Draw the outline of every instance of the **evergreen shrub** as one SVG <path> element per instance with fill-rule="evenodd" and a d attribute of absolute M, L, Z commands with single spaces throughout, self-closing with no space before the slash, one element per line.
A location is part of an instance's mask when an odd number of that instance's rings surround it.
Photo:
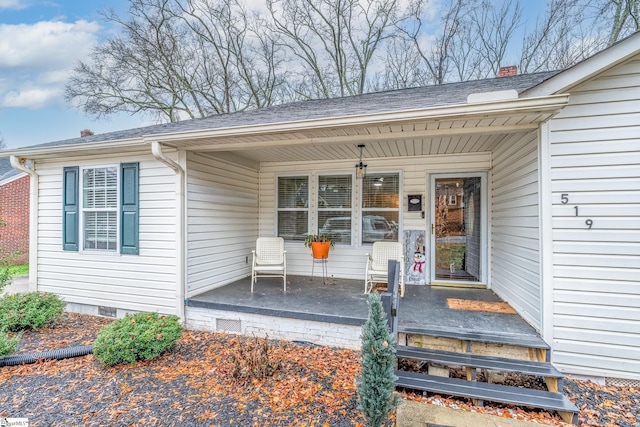
<path fill-rule="evenodd" d="M 357 382 L 357 391 L 359 398 L 359 406 L 369 427 L 380 427 L 388 418 L 390 413 L 399 403 L 398 396 L 394 394 L 395 384 L 397 378 L 394 373 L 396 360 L 395 355 L 395 340 L 388 326 L 386 315 L 383 310 L 380 295 L 374 292 L 368 295 L 367 301 L 369 308 L 368 318 L 363 328 L 361 337 L 362 341 L 361 352 L 361 372 Z"/>
<path fill-rule="evenodd" d="M 4 331 L 0 330 L 0 359 L 5 356 L 11 355 L 16 351 L 18 343 L 20 336 L 18 335 L 11 337 Z"/>
<path fill-rule="evenodd" d="M 13 331 L 19 331 L 31 328 L 33 329 L 54 323 L 63 313 L 66 305 L 64 301 L 58 296 L 54 294 L 35 292 L 30 293 L 10 294 L 0 297 L 0 330 Z"/>
<path fill-rule="evenodd" d="M 166 316 L 148 312 L 142 312 L 119 319 L 104 327 L 100 330 L 94 343 L 93 355 L 104 365 L 109 366 L 120 364 L 132 364 L 139 360 L 147 360 L 155 358 L 173 346 L 182 334 L 182 327 L 177 316 Z"/>

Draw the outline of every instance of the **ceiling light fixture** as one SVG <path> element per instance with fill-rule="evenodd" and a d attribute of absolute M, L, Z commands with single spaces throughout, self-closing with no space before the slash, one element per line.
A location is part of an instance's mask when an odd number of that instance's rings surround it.
<path fill-rule="evenodd" d="M 363 144 L 359 144 L 358 147 L 360 150 L 360 154 L 359 163 L 355 165 L 356 171 L 356 177 L 359 178 L 364 178 L 366 174 L 366 171 L 367 165 L 362 163 L 363 148 L 366 146 Z"/>

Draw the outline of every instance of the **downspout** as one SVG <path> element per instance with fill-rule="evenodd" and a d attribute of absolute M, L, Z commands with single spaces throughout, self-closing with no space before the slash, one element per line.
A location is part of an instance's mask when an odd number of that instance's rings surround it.
<path fill-rule="evenodd" d="M 176 274 L 177 278 L 176 283 L 176 308 L 178 316 L 182 322 L 186 322 L 184 305 L 185 301 L 185 286 L 186 282 L 185 275 L 185 227 L 185 196 L 184 192 L 185 182 L 185 173 L 183 168 L 176 162 L 165 155 L 162 150 L 162 145 L 156 141 L 151 141 L 151 150 L 154 157 L 159 161 L 163 163 L 170 168 L 176 173 L 177 180 L 176 197 L 177 201 L 176 212 L 176 240 L 177 244 L 176 251 Z"/>
<path fill-rule="evenodd" d="M 29 291 L 33 292 L 37 291 L 38 279 L 38 260 L 37 256 L 38 234 L 38 192 L 39 184 L 38 175 L 35 171 L 35 165 L 33 161 L 30 168 L 26 164 L 26 159 L 17 157 L 12 155 L 10 158 L 10 163 L 13 168 L 30 175 L 30 201 L 29 210 L 30 214 L 29 225 Z"/>

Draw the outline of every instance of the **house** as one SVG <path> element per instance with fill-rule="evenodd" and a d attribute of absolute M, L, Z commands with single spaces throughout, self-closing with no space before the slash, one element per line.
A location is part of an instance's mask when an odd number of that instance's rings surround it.
<path fill-rule="evenodd" d="M 342 218 L 339 242 L 332 251 L 331 273 L 340 278 L 361 279 L 372 239 L 404 239 L 413 232 L 423 233 L 419 245 L 426 255 L 424 283 L 488 287 L 511 305 L 551 345 L 554 363 L 566 373 L 640 381 L 640 32 L 562 72 L 546 72 L 297 103 L 49 143 L 5 152 L 15 167 L 31 176 L 31 289 L 61 294 L 73 310 L 159 311 L 190 319 L 184 300 L 250 276 L 250 254 L 258 236 L 283 236 L 286 240 L 288 274 L 309 276 L 311 265 L 301 240 L 308 231 L 321 229 L 330 218 Z M 363 222 L 382 217 L 386 233 L 364 234 Z"/>
<path fill-rule="evenodd" d="M 16 265 L 29 263 L 29 177 L 26 173 L 18 171 L 11 166 L 8 158 L 2 158 L 0 162 L 0 217 L 4 223 L 0 230 L 0 249 L 3 254 L 10 257 L 10 262 Z"/>

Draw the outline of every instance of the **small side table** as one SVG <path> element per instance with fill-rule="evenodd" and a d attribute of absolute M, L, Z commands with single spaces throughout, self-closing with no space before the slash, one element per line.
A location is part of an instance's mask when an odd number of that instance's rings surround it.
<path fill-rule="evenodd" d="M 321 264 L 322 271 L 323 283 L 326 283 L 328 274 L 327 269 L 328 258 L 313 258 L 312 269 L 311 279 L 313 279 L 314 273 L 314 269 L 316 264 Z"/>

